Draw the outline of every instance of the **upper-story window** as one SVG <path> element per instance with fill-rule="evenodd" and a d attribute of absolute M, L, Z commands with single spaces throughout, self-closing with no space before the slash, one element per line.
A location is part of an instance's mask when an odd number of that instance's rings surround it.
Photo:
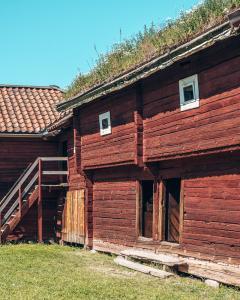
<path fill-rule="evenodd" d="M 181 110 L 182 111 L 199 107 L 199 95 L 198 78 L 197 74 L 183 79 L 179 81 L 180 102 L 180 106 Z"/>
<path fill-rule="evenodd" d="M 100 134 L 101 135 L 106 135 L 111 133 L 111 124 L 110 113 L 109 111 L 99 115 Z"/>

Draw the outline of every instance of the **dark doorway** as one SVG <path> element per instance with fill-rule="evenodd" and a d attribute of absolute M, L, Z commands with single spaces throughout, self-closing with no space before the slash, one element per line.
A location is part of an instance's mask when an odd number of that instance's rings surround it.
<path fill-rule="evenodd" d="M 164 237 L 165 241 L 178 243 L 179 241 L 179 236 L 180 220 L 179 215 L 180 217 L 180 205 L 181 183 L 181 179 L 177 178 L 175 178 L 171 179 L 165 180 L 165 191 L 164 208 L 165 206 L 164 215 Z"/>
<path fill-rule="evenodd" d="M 141 184 L 141 191 L 140 212 L 140 236 L 148 238 L 152 238 L 153 218 L 153 181 L 142 181 Z"/>
<path fill-rule="evenodd" d="M 63 141 L 61 144 L 61 156 L 66 157 L 68 157 L 68 143 L 67 141 Z M 67 170 L 67 161 L 63 161 L 62 164 L 62 166 L 63 170 Z"/>
<path fill-rule="evenodd" d="M 66 141 L 64 141 L 60 144 L 62 144 L 61 149 L 61 155 L 65 157 L 67 157 L 68 153 L 68 142 Z"/>

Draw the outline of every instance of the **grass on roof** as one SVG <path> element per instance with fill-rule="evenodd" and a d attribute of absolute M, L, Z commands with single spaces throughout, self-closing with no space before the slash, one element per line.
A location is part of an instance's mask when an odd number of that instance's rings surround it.
<path fill-rule="evenodd" d="M 224 21 L 229 10 L 236 8 L 240 6 L 240 0 L 205 0 L 204 2 L 192 8 L 191 12 L 181 12 L 180 16 L 175 20 L 169 21 L 162 27 L 153 24 L 149 27 L 145 26 L 143 30 L 130 39 L 124 41 L 113 45 L 111 51 L 105 54 L 99 54 L 94 67 L 86 74 L 78 74 L 66 91 L 65 99 L 67 99 L 74 96 L 79 93 L 83 92 L 94 86 L 111 80 L 122 73 L 152 59 L 156 56 L 164 53 L 169 49 L 188 41 L 195 36 L 200 34 L 212 27 Z"/>
<path fill-rule="evenodd" d="M 0 299 L 8 300 L 53 299 L 66 299 L 71 300 L 76 299 L 93 300 L 104 299 L 108 300 L 113 299 L 119 300 L 123 299 L 152 300 L 150 299 L 175 300 L 198 300 L 215 299 L 236 300 L 240 298 L 240 294 L 239 290 L 222 286 L 218 289 L 207 287 L 204 283 L 199 280 L 188 278 L 174 277 L 163 280 L 145 275 L 117 266 L 113 261 L 113 257 L 97 253 L 94 254 L 87 251 L 69 247 L 63 247 L 56 245 L 23 245 L 8 245 L 0 247 Z"/>

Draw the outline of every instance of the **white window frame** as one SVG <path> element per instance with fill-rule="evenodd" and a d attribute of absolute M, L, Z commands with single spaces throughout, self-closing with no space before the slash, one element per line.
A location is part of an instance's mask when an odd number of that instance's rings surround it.
<path fill-rule="evenodd" d="M 198 76 L 196 73 L 195 75 L 185 78 L 179 81 L 179 85 L 180 101 L 180 107 L 181 111 L 183 111 L 199 107 L 200 105 L 199 93 Z M 187 101 L 185 101 L 184 94 L 184 88 L 190 85 L 191 85 L 193 86 L 194 99 Z"/>
<path fill-rule="evenodd" d="M 103 113 L 99 115 L 99 119 L 100 133 L 101 136 L 109 134 L 111 134 L 111 122 L 110 111 Z M 108 119 L 108 127 L 104 129 L 102 126 L 102 120 L 105 120 L 103 119 Z"/>

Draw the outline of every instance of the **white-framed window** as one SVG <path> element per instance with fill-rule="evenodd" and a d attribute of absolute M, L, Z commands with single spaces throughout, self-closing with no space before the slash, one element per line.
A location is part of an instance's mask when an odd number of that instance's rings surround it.
<path fill-rule="evenodd" d="M 180 104 L 180 107 L 181 111 L 187 110 L 199 107 L 200 103 L 199 98 L 199 96 L 198 75 L 196 73 L 195 75 L 185 78 L 179 81 Z"/>
<path fill-rule="evenodd" d="M 103 113 L 99 115 L 99 121 L 100 131 L 100 135 L 106 135 L 111 133 L 111 124 L 110 113 L 109 111 L 104 113 Z"/>

